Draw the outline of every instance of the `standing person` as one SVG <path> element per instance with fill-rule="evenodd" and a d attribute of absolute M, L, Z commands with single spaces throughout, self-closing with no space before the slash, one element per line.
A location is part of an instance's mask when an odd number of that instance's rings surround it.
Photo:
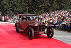
<path fill-rule="evenodd" d="M 9 17 L 7 14 L 6 19 L 8 22 Z"/>
<path fill-rule="evenodd" d="M 43 23 L 45 23 L 45 17 L 43 17 L 42 20 Z"/>
<path fill-rule="evenodd" d="M 48 18 L 46 16 L 45 18 L 45 22 L 48 22 Z"/>
<path fill-rule="evenodd" d="M 2 20 L 4 23 L 4 19 L 5 19 L 3 15 Z"/>
<path fill-rule="evenodd" d="M 7 20 L 6 15 L 5 17 L 5 23 Z"/>

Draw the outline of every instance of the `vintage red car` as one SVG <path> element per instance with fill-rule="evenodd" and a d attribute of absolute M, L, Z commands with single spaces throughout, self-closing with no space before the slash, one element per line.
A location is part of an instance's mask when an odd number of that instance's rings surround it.
<path fill-rule="evenodd" d="M 28 32 L 28 36 L 31 41 L 33 37 L 34 39 L 35 34 L 39 34 L 39 35 L 43 34 L 47 34 L 48 39 L 49 38 L 52 38 L 54 34 L 53 28 L 52 27 L 53 25 L 52 24 L 44 23 L 41 21 L 41 18 L 39 18 L 40 16 L 33 14 L 19 14 L 18 16 L 19 18 L 17 22 L 15 23 L 16 31 L 17 32 L 19 33 L 19 29 L 23 29 L 21 30 Z M 39 22 L 39 20 L 40 20 L 40 21 Z"/>

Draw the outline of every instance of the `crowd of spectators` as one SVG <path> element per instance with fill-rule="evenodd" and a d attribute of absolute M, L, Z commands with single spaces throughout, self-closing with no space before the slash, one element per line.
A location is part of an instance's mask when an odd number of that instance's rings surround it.
<path fill-rule="evenodd" d="M 46 22 L 50 24 L 53 24 L 55 28 L 63 30 L 71 31 L 71 10 L 66 11 L 68 10 L 58 10 L 56 11 L 51 11 L 45 14 L 41 14 L 39 18 L 36 18 L 37 22 L 38 20 L 41 21 L 39 19 L 42 18 L 41 22 L 42 20 L 42 22 L 46 23 Z M 18 19 L 18 16 L 14 16 L 12 21 L 14 22 L 14 21 Z"/>
<path fill-rule="evenodd" d="M 10 22 L 15 23 L 16 21 L 17 19 L 18 21 L 18 16 L 16 15 L 14 15 L 11 20 Z"/>
<path fill-rule="evenodd" d="M 65 30 L 66 30 L 70 31 L 71 29 L 71 11 L 69 10 L 70 11 L 64 10 L 59 10 L 55 11 L 50 11 L 50 12 L 46 14 L 42 14 L 41 16 L 43 19 L 44 24 L 46 22 L 53 24 L 54 24 L 54 27 L 58 29 Z"/>
<path fill-rule="evenodd" d="M 15 15 L 11 17 L 7 15 L 8 16 L 0 16 L 0 21 L 5 22 L 9 22 L 13 23 L 17 20 L 17 16 Z"/>
<path fill-rule="evenodd" d="M 0 21 L 7 22 L 9 18 L 8 14 L 7 16 L 2 16 L 0 17 Z"/>
<path fill-rule="evenodd" d="M 45 23 L 48 22 L 46 23 L 53 24 L 55 28 L 63 30 L 71 31 L 71 10 L 66 11 L 68 10 L 57 10 L 55 11 L 51 11 L 45 14 L 41 14 L 39 18 L 36 18 L 36 20 L 39 20 L 41 18 L 43 19 L 41 21 Z M 16 15 L 17 16 L 14 15 L 12 19 L 11 18 L 10 22 L 15 22 L 15 20 L 18 20 L 18 16 Z M 3 16 L 2 19 L 2 21 L 8 21 L 9 17 L 10 16 Z"/>

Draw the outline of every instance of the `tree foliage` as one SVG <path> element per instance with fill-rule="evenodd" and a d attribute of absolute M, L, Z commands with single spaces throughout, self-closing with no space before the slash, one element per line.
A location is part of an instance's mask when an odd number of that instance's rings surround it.
<path fill-rule="evenodd" d="M 30 13 L 35 14 L 40 14 L 45 13 L 52 10 L 60 10 L 65 9 L 63 10 L 68 9 L 70 9 L 71 5 L 71 1 L 69 0 L 0 0 L 0 13 L 1 11 L 3 15 L 9 15 L 22 14 L 26 14 Z"/>

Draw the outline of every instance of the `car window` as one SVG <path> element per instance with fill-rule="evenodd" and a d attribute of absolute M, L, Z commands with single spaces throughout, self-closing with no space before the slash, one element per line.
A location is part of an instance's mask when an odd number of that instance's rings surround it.
<path fill-rule="evenodd" d="M 34 20 L 35 21 L 39 21 L 40 20 L 39 17 L 27 17 L 27 20 L 30 21 Z"/>
<path fill-rule="evenodd" d="M 39 19 L 40 21 L 39 16 L 20 16 L 18 17 L 22 19 L 20 20 L 27 21 L 34 21 L 32 20 L 36 21 L 39 21 Z"/>
<path fill-rule="evenodd" d="M 27 18 L 22 16 L 22 20 L 24 21 L 27 21 Z"/>

